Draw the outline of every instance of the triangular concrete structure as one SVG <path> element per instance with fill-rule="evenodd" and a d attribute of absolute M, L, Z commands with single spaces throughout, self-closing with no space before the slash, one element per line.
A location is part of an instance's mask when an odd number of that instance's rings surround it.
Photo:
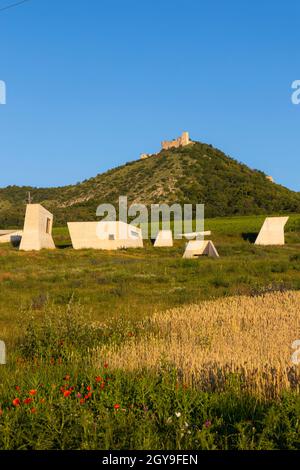
<path fill-rule="evenodd" d="M 216 258 L 220 257 L 212 241 L 197 240 L 193 240 L 188 242 L 183 258 L 189 259 L 201 257 L 199 256 L 207 256 Z"/>
<path fill-rule="evenodd" d="M 172 231 L 170 230 L 162 230 L 158 232 L 158 233 L 154 243 L 154 247 L 173 247 L 173 238 Z"/>
<path fill-rule="evenodd" d="M 263 225 L 261 229 L 255 242 L 256 245 L 284 245 L 285 241 L 284 228 L 289 218 L 290 217 L 267 217 L 265 220 Z"/>
<path fill-rule="evenodd" d="M 26 212 L 23 233 L 20 246 L 20 250 L 27 251 L 38 251 L 42 249 L 55 249 L 55 245 L 52 236 L 53 215 L 42 206 L 39 204 L 28 204 L 26 208 Z"/>

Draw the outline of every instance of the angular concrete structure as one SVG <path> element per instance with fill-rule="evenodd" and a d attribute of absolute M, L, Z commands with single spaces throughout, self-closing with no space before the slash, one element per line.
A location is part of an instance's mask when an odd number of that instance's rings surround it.
<path fill-rule="evenodd" d="M 272 245 L 284 245 L 285 243 L 284 228 L 289 218 L 290 217 L 267 217 L 265 220 L 263 225 L 261 229 L 255 242 L 256 245 L 265 245 L 263 246 Z"/>
<path fill-rule="evenodd" d="M 0 230 L 0 244 L 9 243 L 10 243 L 14 246 L 19 246 L 19 244 L 20 244 L 23 232 L 22 230 Z"/>
<path fill-rule="evenodd" d="M 25 251 L 38 251 L 42 249 L 55 249 L 55 245 L 52 236 L 53 215 L 42 206 L 39 204 L 27 204 L 24 226 L 22 238 L 20 246 L 20 250 Z"/>
<path fill-rule="evenodd" d="M 180 234 L 180 236 L 187 239 L 187 240 L 200 239 L 204 238 L 205 236 L 209 236 L 211 235 L 211 231 L 202 231 L 198 232 L 193 232 Z"/>
<path fill-rule="evenodd" d="M 75 250 L 84 249 L 91 249 L 114 250 L 125 248 L 143 248 L 143 239 L 141 229 L 129 224 L 117 221 L 102 221 L 100 222 L 69 222 L 68 227 L 73 247 Z"/>
<path fill-rule="evenodd" d="M 220 257 L 212 241 L 197 240 L 193 240 L 188 242 L 183 258 L 190 259 L 197 258 L 201 256 L 207 256 L 216 258 Z"/>
<path fill-rule="evenodd" d="M 154 243 L 154 247 L 173 247 L 173 238 L 172 231 L 170 230 L 162 230 L 158 232 L 158 233 Z"/>
<path fill-rule="evenodd" d="M 0 341 L 0 365 L 5 365 L 6 363 L 6 347 L 4 342 L 2 341 Z"/>

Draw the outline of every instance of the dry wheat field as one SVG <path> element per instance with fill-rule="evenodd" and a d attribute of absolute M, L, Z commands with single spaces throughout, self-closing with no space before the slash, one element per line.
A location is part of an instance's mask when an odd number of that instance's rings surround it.
<path fill-rule="evenodd" d="M 238 296 L 203 302 L 197 305 L 192 305 L 157 313 L 141 323 L 139 327 L 144 333 L 136 337 L 130 334 L 124 343 L 105 346 L 94 351 L 96 362 L 98 356 L 104 357 L 113 369 L 132 371 L 147 369 L 158 372 L 163 365 L 167 364 L 177 370 L 184 383 L 201 388 L 220 389 L 232 374 L 239 374 L 242 379 L 245 389 L 267 396 L 279 395 L 283 390 L 298 389 L 299 370 L 292 362 L 292 343 L 300 337 L 300 292 L 291 291 L 271 293 L 256 297 Z"/>

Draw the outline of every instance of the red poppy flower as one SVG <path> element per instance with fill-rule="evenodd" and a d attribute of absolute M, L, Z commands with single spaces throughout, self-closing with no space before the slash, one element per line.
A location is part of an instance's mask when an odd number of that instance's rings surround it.
<path fill-rule="evenodd" d="M 20 391 L 20 387 L 19 386 L 15 386 L 16 391 Z"/>
<path fill-rule="evenodd" d="M 91 386 L 87 386 L 86 388 L 88 389 L 86 390 L 90 392 L 91 390 Z"/>
<path fill-rule="evenodd" d="M 71 391 L 67 390 L 66 389 L 63 393 L 63 394 L 65 398 L 70 396 L 71 395 Z"/>
<path fill-rule="evenodd" d="M 30 390 L 29 393 L 31 396 L 35 396 L 37 394 L 37 390 L 33 389 L 34 390 Z"/>
<path fill-rule="evenodd" d="M 104 368 L 108 368 L 108 363 L 105 363 L 104 366 Z"/>
<path fill-rule="evenodd" d="M 98 375 L 95 379 L 95 380 L 97 383 L 102 382 L 102 378 L 99 376 Z"/>
<path fill-rule="evenodd" d="M 120 405 L 119 404 L 115 404 L 114 407 L 115 411 L 116 410 L 120 409 Z"/>
<path fill-rule="evenodd" d="M 13 406 L 17 407 L 20 406 L 20 399 L 19 398 L 15 398 L 12 402 Z"/>
<path fill-rule="evenodd" d="M 32 403 L 33 400 L 31 398 L 28 398 L 24 399 L 23 403 L 25 404 L 29 404 Z"/>
<path fill-rule="evenodd" d="M 80 402 L 80 404 L 84 404 L 85 403 L 85 399 L 81 399 Z"/>
<path fill-rule="evenodd" d="M 32 408 L 31 411 L 32 415 L 33 414 L 37 412 L 37 409 L 36 408 Z"/>

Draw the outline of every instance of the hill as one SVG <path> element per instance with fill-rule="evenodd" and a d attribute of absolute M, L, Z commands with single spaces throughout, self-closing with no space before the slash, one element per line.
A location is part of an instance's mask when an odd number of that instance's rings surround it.
<path fill-rule="evenodd" d="M 0 190 L 0 227 L 13 227 L 22 225 L 25 207 L 26 192 L 30 190 L 34 202 L 41 203 L 55 214 L 56 224 L 61 225 L 68 221 L 95 220 L 96 207 L 102 203 L 117 203 L 119 195 L 127 195 L 129 203 L 139 202 L 147 205 L 161 203 L 204 203 L 206 217 L 239 215 L 283 213 L 300 212 L 300 194 L 267 180 L 263 172 L 254 170 L 224 154 L 210 145 L 197 142 L 193 145 L 176 149 L 165 150 L 144 160 L 131 162 L 74 185 L 55 188 L 40 188 L 9 186 Z"/>

